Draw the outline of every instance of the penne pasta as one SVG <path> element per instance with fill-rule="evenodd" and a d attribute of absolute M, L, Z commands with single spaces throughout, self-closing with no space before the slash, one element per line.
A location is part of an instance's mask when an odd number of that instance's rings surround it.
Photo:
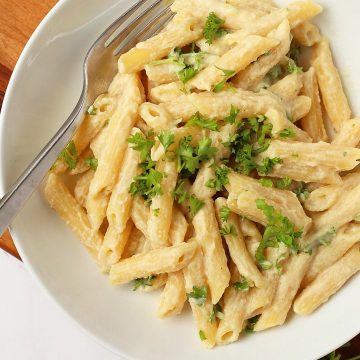
<path fill-rule="evenodd" d="M 321 41 L 321 35 L 318 27 L 312 23 L 308 21 L 304 21 L 292 29 L 292 34 L 294 38 L 299 44 L 303 46 L 310 47 L 314 45 L 318 42 Z"/>
<path fill-rule="evenodd" d="M 298 0 L 300 1 L 295 1 L 291 3 L 287 6 L 288 12 L 288 18 L 292 28 L 293 28 L 319 14 L 322 12 L 322 7 L 311 0 Z"/>
<path fill-rule="evenodd" d="M 79 178 L 79 179 L 76 183 L 74 190 L 74 194 L 75 198 L 80 205 L 85 208 L 86 204 L 86 200 L 88 195 L 90 183 L 94 175 L 94 171 L 93 170 L 89 170 Z"/>
<path fill-rule="evenodd" d="M 294 311 L 298 314 L 303 315 L 307 315 L 311 313 L 324 303 L 343 286 L 345 282 L 360 270 L 360 245 L 358 244 L 352 247 L 343 257 L 334 264 L 318 275 L 312 283 L 301 292 L 295 301 L 294 306 Z"/>
<path fill-rule="evenodd" d="M 360 141 L 360 118 L 355 118 L 342 123 L 342 124 L 338 132 L 335 136 L 332 142 L 332 144 L 340 146 L 345 146 L 356 147 L 359 145 Z"/>
<path fill-rule="evenodd" d="M 184 268 L 190 262 L 194 255 L 197 247 L 196 243 L 184 243 L 169 247 L 152 250 L 146 253 L 135 255 L 130 258 L 122 260 L 116 264 L 112 265 L 110 270 L 109 277 L 111 283 L 115 285 L 123 284 L 131 281 L 137 278 L 145 278 L 154 275 L 178 271 Z"/>
<path fill-rule="evenodd" d="M 282 79 L 277 82 L 270 87 L 269 90 L 270 91 L 281 98 L 285 102 L 293 100 L 296 98 L 303 86 L 302 76 L 299 73 L 295 72 L 286 76 Z"/>

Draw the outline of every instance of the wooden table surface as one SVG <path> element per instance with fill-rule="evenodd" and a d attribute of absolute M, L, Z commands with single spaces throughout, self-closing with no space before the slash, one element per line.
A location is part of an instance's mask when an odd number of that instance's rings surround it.
<path fill-rule="evenodd" d="M 58 0 L 0 0 L 0 109 L 8 82 L 17 60 L 25 44 L 39 23 L 48 12 L 55 4 Z M 341 360 L 347 360 L 360 354 L 360 335 L 352 340 L 350 344 L 338 350 L 335 354 L 341 354 Z M 5 232 L 0 239 L 0 247 L 12 254 L 20 259 L 19 255 L 9 233 Z M 326 358 L 337 360 L 339 359 L 328 357 Z M 349 323 L 352 320 L 348 319 Z M 304 346 L 307 344 L 300 344 Z"/>

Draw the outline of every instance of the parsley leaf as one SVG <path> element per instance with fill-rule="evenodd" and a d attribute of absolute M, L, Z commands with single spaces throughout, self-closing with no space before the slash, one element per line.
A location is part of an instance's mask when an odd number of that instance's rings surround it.
<path fill-rule="evenodd" d="M 95 171 L 96 171 L 98 164 L 98 160 L 94 157 L 90 157 L 86 159 L 85 160 L 85 164 L 91 169 Z"/>
<path fill-rule="evenodd" d="M 237 236 L 237 233 L 235 227 L 231 224 L 225 224 L 220 230 L 220 235 L 225 236 L 229 235 L 233 236 Z"/>
<path fill-rule="evenodd" d="M 205 304 L 207 297 L 207 287 L 205 286 L 200 287 L 194 286 L 191 292 L 189 293 L 187 293 L 187 297 L 190 301 L 191 298 L 197 305 L 201 306 Z"/>
<path fill-rule="evenodd" d="M 204 202 L 198 199 L 195 195 L 191 195 L 189 198 L 189 203 L 190 213 L 191 217 L 194 217 L 200 209 L 204 206 Z"/>
<path fill-rule="evenodd" d="M 300 202 L 304 202 L 309 198 L 310 194 L 308 190 L 307 191 L 305 182 L 300 182 L 299 187 L 292 191 L 297 195 L 297 196 L 300 201 Z"/>
<path fill-rule="evenodd" d="M 201 341 L 203 341 L 207 340 L 207 338 L 205 332 L 203 330 L 199 330 L 199 336 Z"/>
<path fill-rule="evenodd" d="M 158 217 L 160 212 L 160 208 L 155 208 L 157 209 L 153 209 L 153 212 L 154 216 Z"/>
<path fill-rule="evenodd" d="M 210 46 L 212 43 L 214 38 L 217 38 L 222 36 L 226 34 L 227 32 L 226 30 L 221 27 L 225 24 L 225 20 L 224 20 L 220 18 L 213 12 L 212 12 L 208 15 L 203 32 L 204 38 L 208 41 L 206 41 Z"/>
<path fill-rule="evenodd" d="M 75 144 L 73 140 L 71 140 L 65 148 L 59 155 L 59 159 L 63 160 L 71 170 L 75 170 L 78 159 L 78 155 L 77 150 Z"/>
<path fill-rule="evenodd" d="M 268 178 L 261 178 L 257 181 L 259 181 L 261 185 L 265 187 L 269 187 L 269 188 L 274 186 L 272 180 Z"/>
<path fill-rule="evenodd" d="M 185 84 L 194 77 L 195 77 L 199 70 L 194 68 L 194 67 L 189 66 L 185 68 L 177 73 L 179 80 L 184 84 Z"/>
<path fill-rule="evenodd" d="M 235 289 L 239 291 L 246 292 L 250 289 L 250 284 L 248 280 L 244 277 L 242 275 L 240 281 L 233 283 L 232 285 Z"/>
<path fill-rule="evenodd" d="M 135 150 L 140 152 L 140 157 L 143 162 L 147 157 L 150 151 L 154 144 L 154 141 L 152 140 L 147 139 L 143 134 L 139 132 L 129 137 L 127 140 L 128 143 L 133 144 L 132 148 Z"/>
<path fill-rule="evenodd" d="M 222 71 L 224 79 L 213 87 L 212 91 L 216 93 L 222 91 L 225 87 L 226 84 L 228 80 L 236 74 L 236 72 L 232 70 L 230 70 L 222 69 L 216 66 L 216 68 Z"/>
<path fill-rule="evenodd" d="M 226 118 L 225 116 L 224 121 L 230 124 L 234 124 L 236 120 L 238 113 L 239 115 L 240 110 L 234 106 L 232 104 L 231 106 L 230 113 Z"/>
<path fill-rule="evenodd" d="M 256 199 L 256 205 L 259 210 L 262 210 L 267 219 L 268 223 L 263 234 L 263 237 L 256 252 L 256 259 L 259 265 L 264 269 L 268 269 L 273 266 L 266 258 L 264 252 L 267 247 L 277 247 L 278 243 L 282 243 L 293 251 L 298 253 L 300 249 L 297 241 L 302 235 L 302 231 L 295 232 L 295 228 L 288 218 L 282 215 L 280 212 L 276 211 L 274 207 L 269 205 L 262 199 Z"/>
<path fill-rule="evenodd" d="M 213 308 L 211 313 L 210 314 L 209 319 L 210 323 L 213 323 L 215 321 L 216 317 L 221 318 L 219 319 L 223 318 L 222 308 L 220 304 L 218 303 L 214 305 L 213 304 Z"/>
<path fill-rule="evenodd" d="M 145 278 L 138 278 L 134 280 L 134 284 L 133 291 L 135 291 L 141 287 L 145 288 L 147 286 L 151 286 L 153 285 L 153 281 L 157 278 L 156 277 L 155 275 L 152 275 Z"/>
<path fill-rule="evenodd" d="M 222 206 L 220 209 L 219 214 L 220 212 L 219 218 L 220 216 L 221 221 L 226 222 L 228 220 L 230 213 L 230 208 L 226 206 Z"/>
<path fill-rule="evenodd" d="M 287 66 L 287 70 L 289 74 L 296 73 L 302 73 L 302 68 L 298 67 L 293 59 L 289 59 Z"/>
<path fill-rule="evenodd" d="M 198 112 L 196 112 L 189 120 L 187 123 L 187 126 L 191 126 L 192 125 L 208 129 L 212 131 L 217 131 L 219 130 L 219 126 L 216 121 L 216 120 L 211 119 L 207 119 L 202 115 Z"/>
<path fill-rule="evenodd" d="M 286 177 L 280 179 L 276 181 L 276 187 L 280 189 L 284 189 L 291 185 L 292 184 L 292 180 L 291 178 L 286 176 Z"/>
<path fill-rule="evenodd" d="M 167 151 L 171 144 L 172 145 L 175 141 L 175 134 L 170 131 L 164 131 L 166 132 L 162 132 L 158 137 L 158 138 L 160 142 L 164 148 L 165 152 Z"/>
<path fill-rule="evenodd" d="M 176 186 L 174 190 L 172 191 L 172 195 L 173 199 L 177 201 L 179 204 L 183 204 L 187 199 L 188 198 L 188 194 L 184 189 L 184 182 L 185 181 L 182 180 L 178 181 Z"/>
<path fill-rule="evenodd" d="M 217 191 L 222 191 L 224 186 L 229 183 L 228 174 L 230 173 L 230 169 L 225 166 L 221 166 L 223 167 L 217 167 L 215 170 L 215 179 L 211 179 L 206 182 L 205 184 L 207 187 L 215 189 Z"/>
<path fill-rule="evenodd" d="M 200 162 L 209 160 L 213 157 L 217 150 L 217 149 L 211 146 L 211 138 L 206 138 L 202 139 L 197 147 L 192 147 L 191 142 L 193 136 L 185 136 L 180 142 L 178 147 L 176 151 L 178 172 L 187 175 L 193 175 L 200 166 Z"/>
<path fill-rule="evenodd" d="M 296 135 L 296 134 L 292 129 L 288 128 L 282 130 L 278 133 L 280 137 L 284 138 L 288 138 L 295 137 Z"/>
<path fill-rule="evenodd" d="M 163 178 L 163 174 L 152 167 L 144 172 L 140 175 L 133 178 L 133 182 L 130 186 L 129 193 L 133 196 L 138 195 L 142 195 L 146 201 L 150 201 L 154 197 L 158 195 L 162 195 L 161 182 Z"/>
<path fill-rule="evenodd" d="M 257 315 L 253 317 L 248 319 L 247 322 L 247 324 L 245 328 L 245 332 L 248 334 L 250 334 L 254 332 L 254 328 L 259 319 L 261 315 Z"/>
<path fill-rule="evenodd" d="M 97 115 L 97 111 L 98 109 L 93 105 L 91 105 L 87 110 L 87 112 L 88 114 L 93 116 L 96 115 Z"/>

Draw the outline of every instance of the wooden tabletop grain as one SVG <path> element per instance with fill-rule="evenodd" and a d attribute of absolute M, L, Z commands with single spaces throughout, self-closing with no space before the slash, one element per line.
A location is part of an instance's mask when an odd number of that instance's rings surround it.
<path fill-rule="evenodd" d="M 22 50 L 29 38 L 37 26 L 50 9 L 56 4 L 57 0 L 0 0 L 0 110 L 9 79 Z M 336 355 L 341 355 L 341 360 L 348 360 L 360 354 L 360 335 L 353 339 L 350 343 L 336 351 Z M 0 247 L 20 259 L 19 255 L 8 231 L 7 231 L 0 237 Z M 325 359 L 334 359 L 338 360 L 338 358 L 329 356 Z M 299 346 L 307 346 L 302 343 L 299 338 Z M 347 319 L 350 323 L 353 319 Z"/>

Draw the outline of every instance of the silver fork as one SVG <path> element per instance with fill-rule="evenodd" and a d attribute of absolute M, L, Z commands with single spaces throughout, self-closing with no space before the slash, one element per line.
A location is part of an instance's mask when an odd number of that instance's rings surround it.
<path fill-rule="evenodd" d="M 106 92 L 109 85 L 117 70 L 117 60 L 116 56 L 128 50 L 138 42 L 146 39 L 159 32 L 166 23 L 171 19 L 172 15 L 170 8 L 172 1 L 168 0 L 140 0 L 111 25 L 94 43 L 88 52 L 84 61 L 83 72 L 84 79 L 82 91 L 79 101 L 70 115 L 58 131 L 21 175 L 10 189 L 0 200 L 0 236 L 35 190 L 40 184 L 49 169 L 56 160 L 59 154 L 69 141 L 88 108 L 99 94 Z"/>

